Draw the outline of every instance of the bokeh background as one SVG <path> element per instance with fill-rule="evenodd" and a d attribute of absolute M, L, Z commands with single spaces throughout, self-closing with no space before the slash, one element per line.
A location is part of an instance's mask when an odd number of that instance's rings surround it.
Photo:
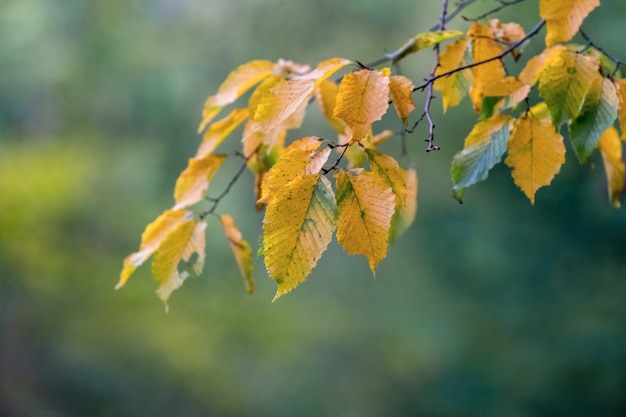
<path fill-rule="evenodd" d="M 306 284 L 272 304 L 276 284 L 265 273 L 261 258 L 256 263 L 257 292 L 248 295 L 218 223 L 209 224 L 206 272 L 172 295 L 169 314 L 156 296 L 148 265 L 139 270 L 122 290 L 114 291 L 123 258 L 137 248 L 144 226 L 172 203 L 173 183 L 200 141 L 196 133 L 202 104 L 233 67 L 250 60 L 284 58 L 311 65 L 335 55 L 370 62 L 436 22 L 441 2 L 346 0 L 3 0 L 0 4 L 0 416 L 393 416 L 626 416 L 626 212 L 608 205 L 601 159 L 596 154 L 591 165 L 579 166 L 573 154 L 550 188 L 539 190 L 534 207 L 516 188 L 506 167 L 497 166 L 487 181 L 467 190 L 463 206 L 451 198 L 449 164 L 475 120 L 468 102 L 442 116 L 436 100 L 438 153 L 423 152 L 427 126 L 420 126 L 408 141 L 420 178 L 418 217 L 414 226 L 392 246 L 373 279 L 364 258 L 346 255 L 333 243 Z M 604 0 L 583 25 L 587 33 L 610 53 L 625 60 L 626 4 L 621 0 Z M 221 204 L 220 211 L 231 213 L 256 250 L 262 215 L 253 211 L 252 179 L 247 175 Z M 501 12 L 502 21 L 516 20 L 529 29 L 537 22 L 537 1 L 530 0 Z M 432 53 L 426 50 L 403 61 L 403 73 L 419 82 L 432 67 Z M 299 136 L 331 133 L 313 109 Z M 480 0 L 463 12 L 469 18 L 498 5 L 494 0 Z M 218 191 L 229 178 L 229 169 L 211 185 Z M 543 42 L 537 37 L 526 50 L 537 53 Z M 457 18 L 449 27 L 464 29 L 469 24 Z M 398 128 L 394 118 L 378 126 Z M 397 151 L 397 141 L 390 141 L 387 151 Z"/>

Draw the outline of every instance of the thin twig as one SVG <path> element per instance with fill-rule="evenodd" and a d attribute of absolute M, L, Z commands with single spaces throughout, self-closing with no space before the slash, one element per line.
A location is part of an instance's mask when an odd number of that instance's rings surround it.
<path fill-rule="evenodd" d="M 322 168 L 321 171 L 324 175 L 336 169 L 344 156 L 346 152 L 349 147 L 349 143 L 344 143 L 346 144 L 338 145 L 334 145 L 326 144 L 333 149 L 339 147 L 343 148 L 343 149 L 339 156 L 333 165 L 327 168 Z"/>
<path fill-rule="evenodd" d="M 507 7 L 526 1 L 527 0 L 515 0 L 508 2 L 502 1 L 498 1 L 501 5 L 488 11 L 474 18 L 468 18 L 464 16 L 461 16 L 462 19 L 469 22 L 475 22 L 483 19 L 489 16 L 502 10 Z"/>
<path fill-rule="evenodd" d="M 203 219 L 207 216 L 214 214 L 217 207 L 221 201 L 230 191 L 234 185 L 239 179 L 242 175 L 247 167 L 247 165 L 252 156 L 256 154 L 256 149 L 250 156 L 242 158 L 245 159 L 243 163 L 240 167 L 237 172 L 227 185 L 223 191 L 217 197 L 211 198 L 206 196 L 206 199 L 214 204 L 206 211 L 200 214 L 198 218 Z M 238 154 L 242 157 L 244 155 Z"/>
<path fill-rule="evenodd" d="M 626 62 L 618 59 L 609 54 L 601 47 L 594 43 L 586 33 L 581 29 L 578 31 L 588 44 L 588 47 L 592 47 L 601 53 L 605 56 L 616 65 L 616 67 L 613 72 L 612 75 L 616 74 L 621 64 L 622 65 L 626 65 Z"/>

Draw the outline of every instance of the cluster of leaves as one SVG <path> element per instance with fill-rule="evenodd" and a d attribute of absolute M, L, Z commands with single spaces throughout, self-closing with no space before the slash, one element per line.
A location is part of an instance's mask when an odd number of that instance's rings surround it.
<path fill-rule="evenodd" d="M 373 273 L 387 252 L 388 245 L 408 228 L 416 215 L 418 182 L 415 169 L 410 162 L 403 168 L 394 157 L 380 152 L 379 147 L 393 132 L 373 132 L 373 124 L 384 116 L 392 104 L 402 124 L 401 140 L 425 117 L 431 124 L 428 150 L 434 149 L 430 110 L 433 89 L 441 93 L 444 111 L 459 104 L 466 94 L 480 118 L 465 140 L 464 148 L 452 159 L 453 195 L 460 200 L 466 188 L 486 178 L 490 169 L 505 157 L 515 182 L 533 203 L 538 189 L 549 184 L 565 161 L 565 147 L 560 128 L 567 126 L 571 144 L 580 162 L 585 162 L 598 147 L 605 163 L 610 200 L 617 207 L 625 184 L 621 139 L 626 138 L 626 84 L 618 75 L 619 62 L 597 47 L 568 44 L 588 14 L 599 5 L 598 0 L 540 0 L 540 23 L 527 34 L 518 23 L 502 23 L 496 19 L 473 23 L 467 32 L 445 30 L 447 1 L 443 6 L 438 30 L 418 34 L 398 50 L 377 63 L 365 65 L 342 58 L 327 59 L 312 69 L 289 61 L 253 61 L 237 67 L 205 103 L 199 130 L 204 135 L 197 152 L 176 182 L 174 193 L 175 204 L 145 228 L 139 251 L 126 257 L 117 288 L 123 286 L 138 266 L 154 254 L 152 273 L 160 285 L 156 293 L 165 302 L 187 277 L 200 274 L 204 262 L 205 232 L 209 215 L 219 218 L 248 287 L 252 291 L 253 254 L 230 215 L 216 215 L 217 205 L 245 170 L 255 175 L 257 210 L 265 210 L 261 251 L 269 274 L 278 284 L 276 298 L 292 290 L 307 278 L 334 236 L 347 253 L 365 255 Z M 229 156 L 215 151 L 240 126 L 242 150 L 234 156 L 242 159 L 242 166 L 222 194 L 213 200 L 205 196 L 212 177 Z M 390 68 L 374 69 L 380 63 L 396 63 L 410 54 L 428 47 L 436 50 L 436 66 L 424 85 L 418 86 L 402 75 L 393 75 Z M 308 136 L 285 144 L 287 130 L 300 128 L 306 112 L 314 100 L 338 135 L 335 141 Z M 541 30 L 546 27 L 545 50 L 530 59 L 517 77 L 508 74 L 503 59 L 507 55 L 518 61 L 524 43 Z M 412 128 L 407 128 L 414 109 L 413 92 L 429 90 L 426 106 Z M 223 108 L 234 103 L 252 89 L 246 106 L 232 109 L 226 117 L 213 121 Z M 198 203 L 209 200 L 214 204 L 209 210 L 198 211 Z M 531 107 L 531 93 L 538 90 L 538 102 Z M 617 122 L 623 135 L 614 127 Z"/>

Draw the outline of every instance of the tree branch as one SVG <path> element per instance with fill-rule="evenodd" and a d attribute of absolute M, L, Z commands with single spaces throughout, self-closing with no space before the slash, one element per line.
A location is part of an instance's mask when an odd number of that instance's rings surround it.
<path fill-rule="evenodd" d="M 588 44 L 587 47 L 592 47 L 601 53 L 605 56 L 616 65 L 616 67 L 611 75 L 615 75 L 619 69 L 620 65 L 626 65 L 626 62 L 620 60 L 607 53 L 605 50 L 593 42 L 587 34 L 581 29 L 578 31 Z"/>
<path fill-rule="evenodd" d="M 469 22 L 475 22 L 481 20 L 510 6 L 526 1 L 527 0 L 515 0 L 508 2 L 503 1 L 499 0 L 500 6 L 496 7 L 474 18 L 468 18 L 464 16 L 461 16 L 462 19 Z"/>

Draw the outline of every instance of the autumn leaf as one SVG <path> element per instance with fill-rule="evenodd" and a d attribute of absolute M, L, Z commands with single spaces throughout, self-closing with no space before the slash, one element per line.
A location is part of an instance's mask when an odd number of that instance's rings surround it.
<path fill-rule="evenodd" d="M 404 124 L 407 125 L 408 121 L 408 116 L 416 107 L 413 101 L 412 95 L 414 86 L 412 80 L 400 75 L 390 77 L 390 83 L 389 81 L 390 95 L 397 113 Z"/>
<path fill-rule="evenodd" d="M 315 81 L 308 79 L 283 79 L 278 82 L 265 93 L 260 99 L 252 118 L 254 122 L 253 130 L 256 131 L 268 132 L 277 127 L 286 120 L 290 116 L 297 111 L 313 92 Z"/>
<path fill-rule="evenodd" d="M 311 80 L 315 81 L 314 88 L 317 89 L 330 77 L 339 70 L 353 63 L 351 61 L 344 58 L 332 58 L 321 62 L 311 71 L 296 78 L 303 80 Z"/>
<path fill-rule="evenodd" d="M 392 58 L 395 62 L 410 54 L 426 48 L 432 47 L 443 42 L 463 35 L 463 32 L 456 30 L 439 30 L 435 31 L 432 31 L 420 33 L 410 39 L 399 49 L 400 53 Z"/>
<path fill-rule="evenodd" d="M 263 251 L 268 274 L 279 284 L 275 299 L 289 292 L 306 279 L 331 241 L 336 222 L 337 210 L 333 192 L 329 181 L 320 174 L 297 176 L 280 190 L 268 205 L 263 222 Z"/>
<path fill-rule="evenodd" d="M 392 136 L 394 132 L 390 130 L 385 130 L 373 136 L 372 135 L 368 135 L 362 140 L 349 146 L 345 153 L 345 157 L 348 161 L 347 165 L 349 169 L 362 167 L 366 159 L 366 155 L 365 151 L 368 149 L 376 149 Z M 343 140 L 339 140 L 341 144 L 349 144 L 349 139 Z"/>
<path fill-rule="evenodd" d="M 160 284 L 157 293 L 160 299 L 167 304 L 168 299 L 172 292 L 181 286 L 187 277 L 192 275 L 197 276 L 202 272 L 205 255 L 205 241 L 206 237 L 205 230 L 207 225 L 205 221 L 185 220 L 179 224 L 170 232 L 156 251 L 152 265 L 152 275 Z M 185 263 L 183 271 L 179 270 L 180 262 Z M 195 254 L 195 259 L 191 258 Z"/>
<path fill-rule="evenodd" d="M 615 80 L 616 91 L 618 95 L 619 105 L 618 114 L 618 118 L 621 135 L 622 139 L 626 141 L 626 79 Z"/>
<path fill-rule="evenodd" d="M 457 106 L 470 89 L 472 75 L 470 69 L 465 69 L 435 80 L 433 87 L 442 94 L 442 99 L 444 112 L 449 108 Z M 465 55 L 468 45 L 468 39 L 460 39 L 447 45 L 444 51 L 439 54 L 439 65 L 435 72 L 436 76 L 449 72 L 466 64 Z"/>
<path fill-rule="evenodd" d="M 499 19 L 495 18 L 489 20 L 489 23 L 495 38 L 501 43 L 508 47 L 525 37 L 525 32 L 523 28 L 520 24 L 514 22 L 506 23 L 502 23 Z M 514 49 L 511 53 L 515 61 L 517 61 L 522 53 Z"/>
<path fill-rule="evenodd" d="M 244 121 L 248 118 L 249 114 L 248 109 L 243 108 L 239 109 L 235 109 L 226 117 L 210 125 L 203 135 L 203 139 L 197 151 L 195 158 L 202 158 L 211 153 Z"/>
<path fill-rule="evenodd" d="M 247 292 L 251 294 L 254 290 L 253 265 L 252 251 L 247 241 L 242 238 L 242 235 L 232 217 L 228 215 L 221 215 L 220 218 L 230 247 L 233 252 L 241 273 L 245 280 Z"/>
<path fill-rule="evenodd" d="M 547 28 L 546 33 L 546 46 L 550 47 L 556 44 L 569 41 L 578 31 L 583 21 L 593 9 L 600 5 L 600 0 L 540 0 L 540 17 L 545 20 Z"/>
<path fill-rule="evenodd" d="M 593 86 L 597 86 L 602 77 L 599 72 L 599 63 L 593 57 L 588 56 L 565 49 L 554 49 L 547 59 L 547 63 L 541 74 L 539 81 L 539 92 L 550 109 L 553 125 L 558 129 L 562 123 L 569 119 L 574 119 L 579 115 L 586 97 Z"/>
<path fill-rule="evenodd" d="M 418 182 L 417 174 L 415 168 L 410 168 L 408 169 L 401 169 L 401 175 L 403 176 L 407 191 L 407 197 L 403 205 L 396 207 L 391 223 L 389 237 L 389 242 L 392 243 L 406 231 L 413 223 L 415 219 L 417 210 Z"/>
<path fill-rule="evenodd" d="M 261 186 L 261 196 L 258 201 L 259 204 L 267 204 L 294 178 L 300 175 L 318 173 L 321 168 L 328 158 L 331 149 L 326 148 L 319 152 L 316 152 L 321 143 L 318 137 L 306 137 L 295 141 L 284 150 L 276 163 L 269 171 L 265 177 Z"/>
<path fill-rule="evenodd" d="M 534 205 L 536 191 L 541 187 L 549 185 L 565 161 L 565 147 L 563 143 L 563 138 L 555 129 L 549 120 L 540 120 L 530 116 L 523 116 L 516 120 L 508 144 L 508 155 L 504 162 L 512 169 L 512 176 L 516 184 L 526 195 Z"/>
<path fill-rule="evenodd" d="M 597 147 L 600 149 L 606 173 L 608 194 L 609 201 L 614 207 L 619 208 L 621 207 L 620 197 L 624 191 L 625 183 L 625 165 L 622 158 L 622 144 L 620 140 L 619 134 L 615 128 L 612 126 L 604 132 L 598 142 Z"/>
<path fill-rule="evenodd" d="M 217 94 L 209 97 L 204 104 L 202 115 L 202 121 L 197 131 L 202 132 L 207 125 L 219 112 L 225 106 L 232 103 L 254 85 L 273 73 L 274 65 L 271 61 L 263 60 L 255 60 L 239 66 L 227 76 L 226 80 L 220 85 Z"/>
<path fill-rule="evenodd" d="M 173 209 L 179 209 L 187 207 L 202 201 L 207 190 L 211 179 L 215 173 L 226 159 L 226 155 L 218 155 L 210 154 L 202 158 L 191 158 L 186 169 L 180 175 L 176 182 L 174 193 L 174 197 L 176 203 Z"/>
<path fill-rule="evenodd" d="M 464 149 L 455 155 L 452 162 L 451 173 L 453 184 L 453 196 L 461 201 L 464 190 L 468 187 L 487 178 L 489 170 L 499 162 L 506 151 L 509 138 L 513 123 L 513 117 L 507 115 L 497 114 L 491 118 L 477 123 L 465 140 Z"/>
<path fill-rule="evenodd" d="M 538 82 L 541 75 L 546 66 L 549 64 L 550 60 L 549 58 L 553 56 L 554 51 L 567 51 L 567 48 L 561 45 L 557 45 L 553 47 L 547 48 L 539 54 L 534 56 L 528 60 L 518 77 L 520 81 L 529 86 L 534 86 Z"/>
<path fill-rule="evenodd" d="M 178 225 L 191 218 L 192 213 L 186 210 L 180 209 L 178 210 L 167 210 L 146 227 L 142 235 L 139 251 L 131 254 L 124 259 L 123 268 L 120 275 L 120 279 L 115 288 L 118 289 L 124 286 L 137 267 L 141 266 L 161 245 L 166 238 Z"/>
<path fill-rule="evenodd" d="M 580 162 L 584 162 L 591 154 L 596 147 L 597 143 L 603 132 L 612 126 L 617 117 L 619 100 L 613 82 L 607 79 L 601 79 L 597 90 L 590 90 L 583 104 L 580 115 L 574 119 L 570 125 L 570 138 L 577 156 Z"/>
<path fill-rule="evenodd" d="M 476 112 L 480 113 L 482 105 L 482 101 L 485 94 L 485 89 L 491 85 L 499 83 L 504 79 L 506 74 L 502 62 L 496 59 L 490 62 L 475 66 L 471 69 L 473 76 L 473 85 L 470 91 L 470 96 Z M 470 28 L 467 35 L 471 40 L 471 47 L 473 62 L 475 63 L 490 59 L 502 53 L 502 48 L 494 38 L 493 31 L 489 26 L 479 23 L 474 23 Z"/>
<path fill-rule="evenodd" d="M 368 148 L 365 152 L 372 172 L 376 174 L 384 180 L 391 189 L 396 199 L 396 206 L 402 206 L 406 202 L 407 196 L 407 186 L 405 180 L 405 176 L 397 161 L 389 155 L 384 154 Z"/>
<path fill-rule="evenodd" d="M 344 75 L 340 85 L 333 117 L 341 118 L 351 129 L 352 133 L 351 141 L 355 142 L 364 138 L 371 132 L 372 125 L 375 121 L 380 120 L 388 108 L 389 86 L 389 77 L 384 75 L 381 71 L 364 69 Z"/>
<path fill-rule="evenodd" d="M 334 111 L 336 104 L 336 100 L 339 89 L 338 84 L 329 80 L 325 80 L 315 91 L 316 100 L 323 114 L 335 131 L 336 131 L 340 134 L 344 134 L 346 129 L 346 125 L 341 119 L 334 117 Z"/>
<path fill-rule="evenodd" d="M 376 174 L 359 169 L 348 171 L 341 171 L 336 174 L 336 193 L 338 217 L 337 230 L 337 239 L 345 251 L 351 254 L 363 254 L 368 260 L 370 269 L 374 272 L 380 261 L 386 257 L 391 220 L 395 207 L 395 196 L 391 188 L 384 179 Z"/>

